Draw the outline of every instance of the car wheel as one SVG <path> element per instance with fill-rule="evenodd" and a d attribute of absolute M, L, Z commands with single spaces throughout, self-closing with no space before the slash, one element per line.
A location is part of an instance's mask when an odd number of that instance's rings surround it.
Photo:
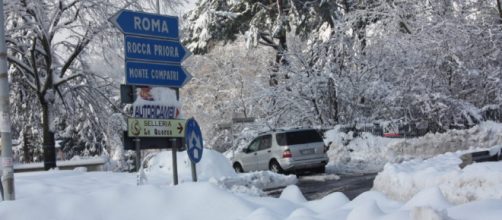
<path fill-rule="evenodd" d="M 243 173 L 244 172 L 242 167 L 239 163 L 235 163 L 233 167 L 236 173 Z"/>
<path fill-rule="evenodd" d="M 269 169 L 273 172 L 278 173 L 282 173 L 284 172 L 279 163 L 275 160 L 274 160 L 270 162 Z"/>

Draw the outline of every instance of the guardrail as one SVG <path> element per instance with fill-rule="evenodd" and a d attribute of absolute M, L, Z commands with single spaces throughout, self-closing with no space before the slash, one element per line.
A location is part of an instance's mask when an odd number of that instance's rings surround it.
<path fill-rule="evenodd" d="M 502 146 L 497 146 L 489 150 L 479 151 L 468 153 L 461 156 L 462 163 L 459 165 L 462 169 L 466 166 L 475 162 L 497 161 L 498 161 L 502 160 Z"/>
<path fill-rule="evenodd" d="M 93 158 L 91 159 L 72 160 L 66 161 L 57 161 L 56 164 L 58 169 L 63 170 L 72 170 L 78 167 L 83 167 L 87 168 L 87 171 L 104 171 L 104 165 L 106 162 L 106 158 Z M 43 163 L 31 163 L 27 164 L 14 164 L 14 173 L 27 172 L 40 171 L 44 171 L 44 167 Z"/>

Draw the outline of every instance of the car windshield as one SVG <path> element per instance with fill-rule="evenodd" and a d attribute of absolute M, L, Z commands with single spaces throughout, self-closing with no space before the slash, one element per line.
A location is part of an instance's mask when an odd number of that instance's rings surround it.
<path fill-rule="evenodd" d="M 289 132 L 277 134 L 276 139 L 277 137 L 277 142 L 280 146 L 293 145 L 303 144 L 317 142 L 323 142 L 323 141 L 318 132 L 314 130 L 305 130 L 303 131 L 299 131 Z"/>

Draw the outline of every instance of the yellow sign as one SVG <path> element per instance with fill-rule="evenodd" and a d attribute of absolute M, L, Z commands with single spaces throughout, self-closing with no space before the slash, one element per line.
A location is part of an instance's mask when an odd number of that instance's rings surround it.
<path fill-rule="evenodd" d="M 157 119 L 135 118 L 128 118 L 128 137 L 170 137 L 177 138 L 184 137 L 185 130 L 185 119 Z"/>

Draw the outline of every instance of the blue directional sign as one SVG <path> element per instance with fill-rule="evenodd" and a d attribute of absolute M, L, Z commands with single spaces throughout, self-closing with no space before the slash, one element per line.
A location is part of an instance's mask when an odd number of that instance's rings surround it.
<path fill-rule="evenodd" d="M 179 41 L 173 41 L 132 36 L 126 34 L 125 39 L 125 57 L 127 61 L 133 59 L 146 61 L 163 62 L 180 63 L 189 56 L 192 54 L 186 49 Z"/>
<path fill-rule="evenodd" d="M 178 17 L 161 15 L 127 10 L 121 10 L 108 20 L 111 22 L 125 34 L 125 39 L 126 83 L 134 85 L 157 86 L 163 86 L 177 88 L 181 88 L 193 77 L 181 66 L 181 62 L 192 54 L 179 42 L 179 32 Z"/>
<path fill-rule="evenodd" d="M 178 65 L 166 64 L 148 63 L 132 61 L 127 61 L 125 66 L 126 70 L 126 84 L 140 85 L 163 86 L 178 88 L 182 87 L 192 78 L 191 74 L 186 71 L 183 67 Z"/>
<path fill-rule="evenodd" d="M 178 17 L 173 16 L 169 16 L 126 10 L 121 10 L 109 19 L 110 23 L 111 22 L 125 34 L 130 35 L 152 37 L 179 40 L 179 36 Z"/>
<path fill-rule="evenodd" d="M 191 118 L 187 120 L 185 128 L 185 138 L 187 146 L 187 153 L 190 159 L 193 163 L 197 163 L 201 160 L 203 151 L 203 143 L 202 134 L 199 126 L 195 119 Z"/>

